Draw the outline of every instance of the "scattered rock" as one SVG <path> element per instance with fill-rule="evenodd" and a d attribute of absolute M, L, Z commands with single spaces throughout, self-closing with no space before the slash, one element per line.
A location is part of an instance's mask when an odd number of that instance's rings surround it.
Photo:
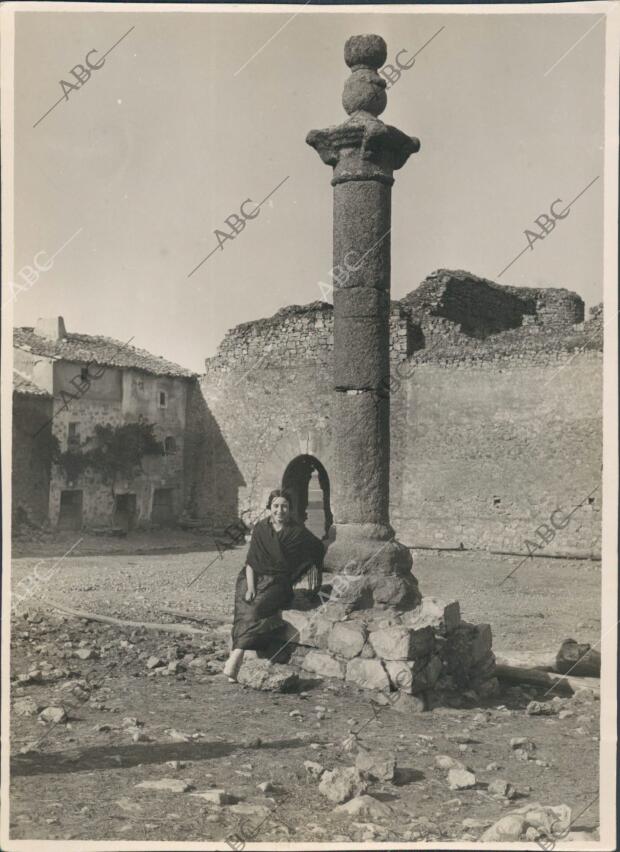
<path fill-rule="evenodd" d="M 570 709 L 564 709 L 559 712 L 558 717 L 561 720 L 574 716 L 574 711 Z"/>
<path fill-rule="evenodd" d="M 191 793 L 192 796 L 201 798 L 205 801 L 219 805 L 235 805 L 239 800 L 239 798 L 229 793 L 223 789 L 211 789 L 206 791 Z"/>
<path fill-rule="evenodd" d="M 491 825 L 492 821 L 493 820 L 485 819 L 465 818 L 462 822 L 463 827 L 467 829 L 485 829 Z"/>
<path fill-rule="evenodd" d="M 154 742 L 153 738 L 145 733 L 145 732 L 138 728 L 132 731 L 128 728 L 128 733 L 131 733 L 132 741 L 137 743 L 140 742 Z"/>
<path fill-rule="evenodd" d="M 448 773 L 448 782 L 450 789 L 454 790 L 463 789 L 467 789 L 475 786 L 476 782 L 476 778 L 474 773 L 464 768 L 451 768 Z"/>
<path fill-rule="evenodd" d="M 518 809 L 514 813 L 524 817 L 527 824 L 551 836 L 561 836 L 569 830 L 571 822 L 571 808 L 564 804 L 556 806 L 544 806 L 539 803 L 530 803 Z"/>
<path fill-rule="evenodd" d="M 501 842 L 516 841 L 520 839 L 527 826 L 525 819 L 521 816 L 516 814 L 512 814 L 503 817 L 483 833 L 480 839 L 483 842 Z"/>
<path fill-rule="evenodd" d="M 247 738 L 242 741 L 241 746 L 245 749 L 258 749 L 262 744 L 262 739 L 259 737 L 250 737 L 252 738 Z"/>
<path fill-rule="evenodd" d="M 256 816 L 264 819 L 271 813 L 271 809 L 264 805 L 245 803 L 241 803 L 239 804 L 234 804 L 228 809 L 231 813 L 249 816 Z"/>
<path fill-rule="evenodd" d="M 299 675 L 293 667 L 285 665 L 270 665 L 267 661 L 257 660 L 247 660 L 242 666 L 238 675 L 238 681 L 242 684 L 258 690 L 276 692 L 291 692 L 297 689 L 299 682 Z"/>
<path fill-rule="evenodd" d="M 35 716 L 39 711 L 39 705 L 30 697 L 17 698 L 13 705 L 13 713 L 18 716 Z"/>
<path fill-rule="evenodd" d="M 270 781 L 266 781 L 258 784 L 257 783 L 257 787 L 262 793 L 266 794 L 273 793 L 277 791 L 277 787 Z"/>
<path fill-rule="evenodd" d="M 127 812 L 139 813 L 143 810 L 142 806 L 127 797 L 123 797 L 115 802 L 121 809 Z"/>
<path fill-rule="evenodd" d="M 453 734 L 447 734 L 446 737 L 449 741 L 454 742 L 458 744 L 465 744 L 474 743 L 477 741 L 473 738 L 472 738 L 468 731 L 462 731 L 464 732 Z"/>
<path fill-rule="evenodd" d="M 99 659 L 99 655 L 96 650 L 86 647 L 76 649 L 73 653 L 73 656 L 83 660 Z"/>
<path fill-rule="evenodd" d="M 556 706 L 550 703 L 535 701 L 530 701 L 526 708 L 526 715 L 543 715 L 547 716 L 554 715 L 557 711 Z"/>
<path fill-rule="evenodd" d="M 362 773 L 370 778 L 381 781 L 393 781 L 396 767 L 396 756 L 387 752 L 371 752 L 358 745 L 358 751 L 356 759 L 356 766 Z"/>
<path fill-rule="evenodd" d="M 323 772 L 319 786 L 319 792 L 332 801 L 338 803 L 342 803 L 347 801 L 366 792 L 367 787 L 367 783 L 357 767 L 350 767 L 346 768 L 339 768 Z"/>
<path fill-rule="evenodd" d="M 473 722 L 484 724 L 489 722 L 492 718 L 492 714 L 488 711 L 483 711 L 475 714 L 473 718 Z"/>
<path fill-rule="evenodd" d="M 359 795 L 351 799 L 347 802 L 339 805 L 334 809 L 333 813 L 338 815 L 343 814 L 348 816 L 359 817 L 363 819 L 371 819 L 388 818 L 393 815 L 392 809 L 372 796 L 367 795 Z"/>
<path fill-rule="evenodd" d="M 166 732 L 173 742 L 190 742 L 192 738 L 190 735 L 175 729 L 170 729 Z"/>
<path fill-rule="evenodd" d="M 488 793 L 494 797 L 512 799 L 516 796 L 516 791 L 513 785 L 503 779 L 497 779 L 489 783 L 488 788 Z"/>
<path fill-rule="evenodd" d="M 520 749 L 528 752 L 532 752 L 536 749 L 536 745 L 533 741 L 526 737 L 515 737 L 510 739 L 510 745 L 511 749 L 516 750 Z"/>
<path fill-rule="evenodd" d="M 48 723 L 58 724 L 66 721 L 67 717 L 66 713 L 63 707 L 58 707 L 50 706 L 42 710 L 39 715 L 40 719 Z"/>
<path fill-rule="evenodd" d="M 319 779 L 325 771 L 325 768 L 320 764 L 316 762 L 307 760 L 303 764 L 306 771 L 312 778 Z"/>
<path fill-rule="evenodd" d="M 193 783 L 181 779 L 169 778 L 162 778 L 162 779 L 151 781 L 147 780 L 134 785 L 138 788 L 183 793 L 187 792 L 193 789 Z"/>
<path fill-rule="evenodd" d="M 163 666 L 166 664 L 159 657 L 153 656 L 149 656 L 146 662 L 147 669 L 152 670 Z"/>
<path fill-rule="evenodd" d="M 435 758 L 435 762 L 438 767 L 443 770 L 458 769 L 463 770 L 467 769 L 466 768 L 463 763 L 447 755 L 436 755 Z"/>

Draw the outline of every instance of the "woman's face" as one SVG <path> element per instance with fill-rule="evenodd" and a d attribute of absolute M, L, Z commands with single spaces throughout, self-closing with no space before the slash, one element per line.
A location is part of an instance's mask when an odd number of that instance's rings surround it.
<path fill-rule="evenodd" d="M 290 508 L 288 500 L 283 497 L 275 497 L 272 502 L 270 509 L 271 517 L 274 522 L 278 524 L 284 523 L 289 516 Z"/>

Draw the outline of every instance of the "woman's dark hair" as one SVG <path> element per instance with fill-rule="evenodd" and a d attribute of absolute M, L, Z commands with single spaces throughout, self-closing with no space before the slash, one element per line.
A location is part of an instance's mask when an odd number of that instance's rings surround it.
<path fill-rule="evenodd" d="M 287 500 L 289 504 L 289 507 L 292 511 L 293 505 L 292 496 L 290 492 L 286 489 L 274 489 L 269 495 L 266 508 L 270 510 L 273 500 L 277 498 L 283 498 Z"/>

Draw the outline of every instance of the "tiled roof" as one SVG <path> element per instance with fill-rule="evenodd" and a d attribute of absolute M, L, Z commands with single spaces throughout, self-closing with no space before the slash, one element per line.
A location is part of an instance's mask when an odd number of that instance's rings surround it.
<path fill-rule="evenodd" d="M 44 389 L 35 384 L 29 377 L 20 371 L 14 368 L 13 373 L 13 391 L 18 393 L 41 396 L 50 397 L 52 396 Z"/>
<path fill-rule="evenodd" d="M 163 376 L 192 378 L 197 374 L 163 358 L 109 337 L 70 333 L 60 339 L 54 340 L 35 333 L 32 327 L 14 328 L 14 346 L 34 354 L 58 360 L 80 363 L 95 362 L 100 365 L 122 368 L 132 368 L 156 375 Z"/>

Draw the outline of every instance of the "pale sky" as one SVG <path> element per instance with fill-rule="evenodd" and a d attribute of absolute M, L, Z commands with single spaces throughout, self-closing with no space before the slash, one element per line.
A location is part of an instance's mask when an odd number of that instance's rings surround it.
<path fill-rule="evenodd" d="M 52 255 L 72 237 L 37 283 L 14 301 L 14 325 L 34 325 L 38 316 L 63 315 L 68 331 L 115 336 L 199 371 L 232 325 L 271 315 L 284 305 L 317 301 L 331 266 L 332 205 L 331 170 L 305 142 L 307 131 L 344 121 L 341 90 L 348 73 L 341 53 L 350 34 L 375 31 L 388 42 L 388 62 L 402 48 L 412 55 L 443 27 L 388 93 L 388 106 L 381 119 L 421 139 L 421 150 L 394 176 L 392 233 L 392 296 L 400 299 L 438 267 L 458 268 L 511 285 L 565 287 L 580 294 L 588 307 L 602 300 L 603 240 L 604 23 L 600 14 L 428 14 L 419 7 L 416 13 L 295 13 L 289 6 L 276 13 L 125 12 L 119 6 L 112 12 L 18 12 L 16 18 L 15 269 L 30 263 L 40 250 Z M 217 244 L 213 231 L 248 198 L 257 203 L 288 177 L 253 221 L 188 279 L 189 273 Z M 498 279 L 498 273 L 527 245 L 524 230 L 558 198 L 566 204 L 598 177 L 558 226 Z M 133 26 L 132 30 L 106 58 L 104 66 L 33 128 L 33 124 L 63 95 L 60 83 L 90 50 L 93 64 Z"/>

